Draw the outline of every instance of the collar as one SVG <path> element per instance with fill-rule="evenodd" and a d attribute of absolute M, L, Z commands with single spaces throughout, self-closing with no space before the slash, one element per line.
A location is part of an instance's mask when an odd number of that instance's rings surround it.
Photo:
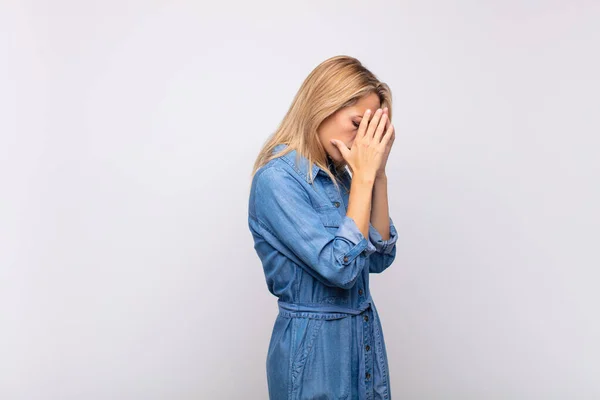
<path fill-rule="evenodd" d="M 296 157 L 297 151 L 294 149 L 281 157 L 284 161 L 288 163 L 298 174 L 302 176 L 308 181 L 309 162 L 307 158 L 301 155 L 300 154 L 298 164 L 296 161 Z M 320 170 L 325 173 L 325 171 L 314 162 L 310 167 L 312 170 L 313 182 L 316 177 Z M 280 143 L 275 146 L 273 151 L 278 152 L 286 148 L 289 145 Z"/>
<path fill-rule="evenodd" d="M 306 182 L 308 179 L 309 163 L 307 158 L 301 155 L 299 157 L 299 163 L 296 162 L 296 156 L 297 152 L 294 148 L 286 154 L 280 157 L 286 162 L 300 175 L 305 178 Z M 312 170 L 313 181 L 309 181 L 311 184 L 318 175 L 319 171 L 320 172 L 327 176 L 327 171 L 320 167 L 316 163 L 312 163 L 310 167 Z M 273 152 L 278 152 L 286 148 L 289 145 L 280 143 L 274 147 Z M 347 166 L 343 173 L 346 179 L 350 179 L 350 178 Z"/>

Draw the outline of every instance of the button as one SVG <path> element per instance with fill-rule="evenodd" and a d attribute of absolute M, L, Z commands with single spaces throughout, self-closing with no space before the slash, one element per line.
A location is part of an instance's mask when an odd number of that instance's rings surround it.
<path fill-rule="evenodd" d="M 370 346 L 368 345 L 366 345 L 365 348 L 366 351 L 369 351 L 370 350 Z"/>
<path fill-rule="evenodd" d="M 361 289 L 359 289 L 358 292 L 359 295 L 362 295 L 363 294 L 363 290 Z"/>
<path fill-rule="evenodd" d="M 364 315 L 364 321 L 368 321 L 369 319 L 368 315 Z"/>
<path fill-rule="evenodd" d="M 334 201 L 334 205 L 337 209 L 340 205 L 340 203 L 336 201 L 335 203 Z"/>
<path fill-rule="evenodd" d="M 344 262 L 348 262 L 348 257 L 346 256 L 344 256 L 343 260 Z"/>
<path fill-rule="evenodd" d="M 371 375 L 370 374 L 369 372 L 366 372 L 366 376 L 365 374 L 367 380 L 369 380 Z"/>

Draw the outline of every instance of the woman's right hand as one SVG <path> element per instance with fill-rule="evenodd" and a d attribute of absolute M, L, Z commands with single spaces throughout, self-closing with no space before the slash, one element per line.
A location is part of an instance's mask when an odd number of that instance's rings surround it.
<path fill-rule="evenodd" d="M 369 121 L 371 114 L 370 110 L 366 110 L 358 129 L 357 134 L 351 148 L 349 150 L 344 143 L 336 139 L 332 139 L 331 143 L 338 148 L 342 156 L 347 163 L 351 170 L 353 178 L 357 177 L 368 180 L 375 180 L 376 173 L 383 161 L 383 157 L 386 150 L 386 146 L 392 135 L 393 129 L 391 124 L 387 131 L 383 132 L 386 126 L 387 119 L 387 115 L 383 113 L 382 109 L 378 109 Z"/>

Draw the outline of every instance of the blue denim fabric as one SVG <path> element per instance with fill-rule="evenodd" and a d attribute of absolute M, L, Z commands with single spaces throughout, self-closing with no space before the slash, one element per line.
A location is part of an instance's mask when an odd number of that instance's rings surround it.
<path fill-rule="evenodd" d="M 386 242 L 373 225 L 369 226 L 369 237 L 365 238 L 352 218 L 346 216 L 349 194 L 342 186 L 339 193 L 328 175 L 315 164 L 311 164 L 314 180 L 308 181 L 308 160 L 301 156 L 296 163 L 296 150 L 272 160 L 258 170 L 253 179 L 250 193 L 248 222 L 254 241 L 254 247 L 262 263 L 268 289 L 278 300 L 279 312 L 274 323 L 266 361 L 269 396 L 271 400 L 319 399 L 391 399 L 391 393 L 387 355 L 381 322 L 369 288 L 369 273 L 381 273 L 393 263 L 396 253 L 397 232 L 390 217 L 390 238 Z M 351 177 L 346 171 L 340 178 L 346 187 L 350 189 Z M 274 149 L 278 152 L 287 145 L 281 144 Z"/>

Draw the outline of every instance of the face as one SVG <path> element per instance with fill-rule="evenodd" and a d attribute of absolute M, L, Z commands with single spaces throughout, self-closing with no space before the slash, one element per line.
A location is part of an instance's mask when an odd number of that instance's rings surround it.
<path fill-rule="evenodd" d="M 340 109 L 322 122 L 318 129 L 318 135 L 324 148 L 331 158 L 337 163 L 345 162 L 342 155 L 335 145 L 331 144 L 330 139 L 336 139 L 342 141 L 349 148 L 351 148 L 358 131 L 358 127 L 366 110 L 370 108 L 372 116 L 380 106 L 380 100 L 376 93 L 371 93 L 360 98 L 358 102 L 351 106 Z"/>

